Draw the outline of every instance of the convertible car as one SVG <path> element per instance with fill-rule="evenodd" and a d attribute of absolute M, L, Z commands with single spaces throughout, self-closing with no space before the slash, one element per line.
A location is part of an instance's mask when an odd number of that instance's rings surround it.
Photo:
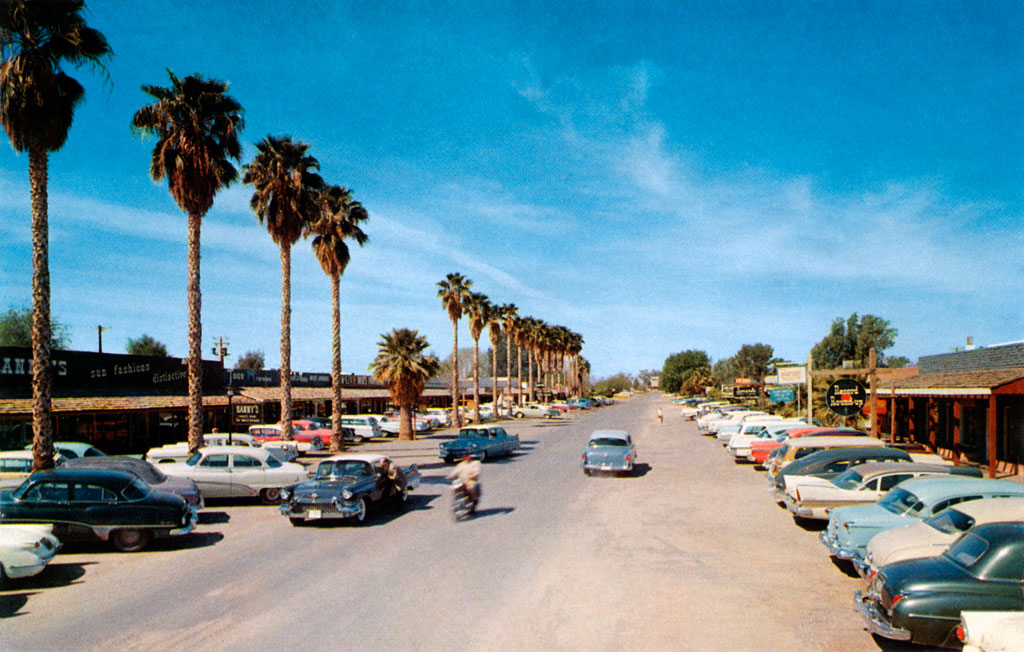
<path fill-rule="evenodd" d="M 488 427 L 473 426 L 461 428 L 456 439 L 439 444 L 439 456 L 447 463 L 451 463 L 468 455 L 482 462 L 489 458 L 500 456 L 510 455 L 519 447 L 520 443 L 518 435 L 510 435 L 501 427 L 494 426 Z"/>
<path fill-rule="evenodd" d="M 635 444 L 628 432 L 617 430 L 600 430 L 592 433 L 588 441 L 587 447 L 582 456 L 582 466 L 585 474 L 590 475 L 595 472 L 631 473 L 636 462 L 636 451 Z"/>
<path fill-rule="evenodd" d="M 142 550 L 152 538 L 186 535 L 193 529 L 197 520 L 197 512 L 188 506 L 181 496 L 154 490 L 135 475 L 124 471 L 81 469 L 59 469 L 34 473 L 14 493 L 0 492 L 0 521 L 7 523 L 53 524 L 55 534 L 61 542 L 78 539 L 98 539 L 111 542 L 116 549 L 127 552 Z"/>
<path fill-rule="evenodd" d="M 907 560 L 884 566 L 873 577 L 865 593 L 856 591 L 854 603 L 870 630 L 881 637 L 925 645 L 960 648 L 956 632 L 963 611 L 1024 611 L 1024 522 L 980 524 L 964 534 L 939 557 Z"/>
<path fill-rule="evenodd" d="M 319 464 L 314 479 L 282 489 L 280 510 L 295 526 L 310 520 L 351 518 L 358 522 L 362 522 L 371 508 L 384 503 L 390 503 L 396 508 L 404 506 L 408 497 L 408 490 L 419 487 L 421 476 L 415 464 L 401 469 L 406 481 L 405 490 L 397 490 L 384 476 L 382 466 L 385 462 L 392 463 L 385 456 L 377 454 L 341 454 L 324 460 Z"/>

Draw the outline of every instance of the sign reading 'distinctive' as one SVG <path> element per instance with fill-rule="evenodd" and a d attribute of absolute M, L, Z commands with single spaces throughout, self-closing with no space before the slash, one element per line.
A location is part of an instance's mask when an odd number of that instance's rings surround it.
<path fill-rule="evenodd" d="M 825 400 L 827 407 L 835 414 L 846 417 L 856 414 L 862 410 L 866 402 L 867 393 L 863 384 L 853 379 L 841 379 L 832 383 L 826 391 Z"/>

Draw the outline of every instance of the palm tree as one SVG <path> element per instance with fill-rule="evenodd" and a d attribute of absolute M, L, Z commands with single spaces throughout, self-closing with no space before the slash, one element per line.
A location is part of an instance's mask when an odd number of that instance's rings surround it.
<path fill-rule="evenodd" d="M 506 374 L 507 382 L 506 386 L 508 393 L 509 407 L 511 416 L 511 346 L 513 342 L 518 314 L 518 308 L 513 304 L 504 304 L 500 310 L 501 315 L 505 332 L 506 346 Z"/>
<path fill-rule="evenodd" d="M 243 182 L 255 186 L 250 205 L 261 224 L 265 225 L 273 240 L 280 248 L 282 276 L 281 335 L 281 366 L 280 370 L 282 439 L 292 440 L 291 366 L 290 361 L 290 304 L 291 248 L 298 239 L 308 232 L 309 226 L 322 212 L 321 191 L 324 185 L 323 180 L 314 170 L 319 170 L 319 162 L 308 154 L 309 145 L 284 137 L 267 136 L 256 145 L 258 152 L 252 163 L 244 166 Z"/>
<path fill-rule="evenodd" d="M 464 305 L 470 293 L 472 282 L 458 273 L 449 273 L 445 279 L 437 283 L 438 295 L 453 325 L 452 378 L 452 416 L 451 420 L 455 427 L 461 427 L 462 423 L 459 407 L 458 335 L 458 322 L 462 315 Z"/>
<path fill-rule="evenodd" d="M 491 305 L 487 311 L 486 322 L 489 332 L 489 338 L 491 343 L 492 361 L 491 359 L 492 382 L 492 412 L 495 417 L 499 416 L 498 400 L 497 363 L 497 349 L 501 341 L 502 329 L 502 307 Z"/>
<path fill-rule="evenodd" d="M 369 239 L 358 224 L 368 219 L 368 213 L 358 201 L 353 201 L 349 190 L 338 186 L 328 186 L 320 196 L 323 203 L 321 215 L 309 228 L 315 235 L 312 244 L 314 253 L 325 273 L 331 278 L 332 304 L 332 422 L 331 453 L 344 450 L 341 420 L 342 405 L 341 400 L 340 310 L 340 279 L 350 260 L 350 251 L 344 240 L 351 238 L 362 247 Z"/>
<path fill-rule="evenodd" d="M 424 354 L 429 345 L 425 338 L 412 329 L 401 328 L 384 335 L 378 345 L 378 354 L 370 366 L 374 377 L 387 386 L 391 399 L 400 409 L 399 440 L 410 441 L 415 438 L 412 426 L 412 409 L 419 401 L 427 380 L 436 375 L 440 369 L 440 364 L 435 356 Z"/>
<path fill-rule="evenodd" d="M 470 333 L 474 343 L 473 365 L 474 419 L 475 423 L 480 423 L 479 398 L 479 339 L 488 320 L 488 315 L 491 309 L 491 305 L 487 297 L 481 293 L 471 293 L 463 306 L 468 318 Z"/>
<path fill-rule="evenodd" d="M 150 176 L 156 181 L 167 179 L 169 191 L 180 208 L 188 214 L 187 258 L 188 274 L 187 294 L 188 310 L 188 439 L 190 452 L 196 452 L 203 444 L 201 291 L 200 286 L 200 248 L 202 219 L 212 206 L 216 193 L 237 179 L 238 172 L 229 159 L 240 160 L 241 150 L 238 138 L 244 125 L 241 105 L 227 94 L 228 83 L 193 75 L 180 79 L 168 70 L 171 87 L 143 86 L 142 90 L 157 101 L 138 110 L 132 118 L 131 129 L 136 134 L 156 137 L 150 164 Z"/>
<path fill-rule="evenodd" d="M 48 233 L 48 152 L 59 150 L 67 140 L 75 109 L 84 98 L 84 89 L 77 81 L 63 72 L 62 65 L 66 62 L 76 65 L 86 64 L 103 69 L 103 60 L 109 57 L 111 50 L 103 34 L 87 25 L 81 15 L 84 5 L 83 0 L 53 0 L 49 2 L 26 0 L 5 0 L 0 7 L 0 121 L 15 151 L 28 152 L 32 218 L 33 262 L 32 283 L 33 303 L 32 310 L 33 470 L 53 467 L 53 430 L 51 400 L 51 332 Z"/>
<path fill-rule="evenodd" d="M 523 395 L 522 358 L 523 348 L 527 345 L 529 324 L 532 318 L 528 317 L 515 317 L 514 336 L 515 342 L 517 349 L 517 405 L 523 406 Z"/>

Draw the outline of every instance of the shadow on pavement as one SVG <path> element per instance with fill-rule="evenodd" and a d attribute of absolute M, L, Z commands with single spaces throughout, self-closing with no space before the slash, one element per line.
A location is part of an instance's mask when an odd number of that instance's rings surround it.
<path fill-rule="evenodd" d="M 937 652 L 943 648 L 932 647 L 915 644 L 908 642 L 898 641 L 887 639 L 876 634 L 871 635 L 879 649 L 888 652 Z"/>
<path fill-rule="evenodd" d="M 23 593 L 0 594 L 0 619 L 10 618 L 19 615 L 19 611 L 27 604 L 29 597 L 35 594 L 35 592 L 21 592 Z"/>
<path fill-rule="evenodd" d="M 204 510 L 199 512 L 198 517 L 198 524 L 221 524 L 229 522 L 231 516 L 225 512 L 207 511 Z"/>
<path fill-rule="evenodd" d="M 860 579 L 860 576 L 857 572 L 852 562 L 848 560 L 843 560 L 831 555 L 830 560 L 836 568 L 846 575 L 852 578 Z M 921 649 L 916 647 L 914 648 L 906 648 L 909 649 Z"/>
<path fill-rule="evenodd" d="M 798 526 L 807 531 L 814 532 L 819 532 L 825 530 L 829 522 L 819 519 L 811 519 L 798 516 L 794 516 L 794 521 Z"/>
<path fill-rule="evenodd" d="M 472 519 L 466 519 L 468 520 L 472 520 L 476 518 L 480 518 L 510 513 L 514 511 L 514 508 L 510 507 L 504 507 L 500 508 L 496 508 L 478 509 L 475 513 Z"/>

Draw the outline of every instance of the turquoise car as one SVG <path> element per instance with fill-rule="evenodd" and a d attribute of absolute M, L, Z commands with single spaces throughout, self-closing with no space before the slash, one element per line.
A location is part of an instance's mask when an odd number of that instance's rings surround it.
<path fill-rule="evenodd" d="M 1024 496 L 1024 485 L 1008 481 L 957 476 L 920 478 L 906 481 L 896 486 L 875 504 L 848 506 L 830 510 L 828 526 L 820 535 L 820 539 L 832 555 L 841 560 L 850 560 L 856 563 L 864 559 L 868 542 L 876 534 L 894 528 L 912 524 L 935 515 L 953 505 L 972 500 L 987 498 Z"/>
<path fill-rule="evenodd" d="M 477 459 L 482 462 L 489 458 L 512 455 L 515 450 L 519 448 L 520 443 L 518 435 L 509 435 L 502 427 L 480 427 L 473 426 L 461 428 L 456 439 L 439 444 L 439 457 L 449 464 L 467 456 Z"/>
<path fill-rule="evenodd" d="M 636 460 L 636 446 L 628 432 L 619 430 L 599 430 L 593 432 L 590 437 L 586 448 L 582 454 L 582 467 L 586 475 L 599 472 L 628 474 L 633 471 Z"/>

